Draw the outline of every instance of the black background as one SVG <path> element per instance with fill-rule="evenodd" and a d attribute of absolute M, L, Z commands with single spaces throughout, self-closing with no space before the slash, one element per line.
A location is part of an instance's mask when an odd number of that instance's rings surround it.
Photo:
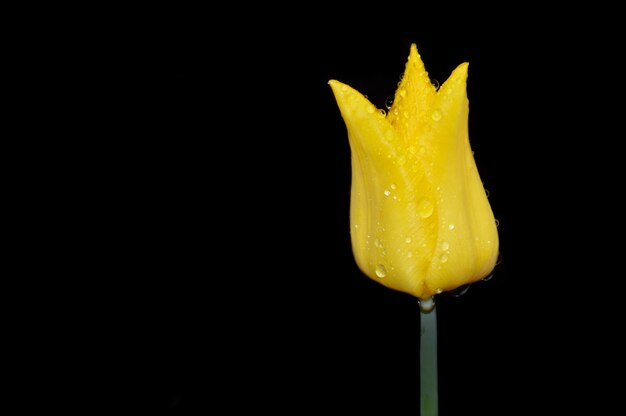
<path fill-rule="evenodd" d="M 97 145 L 92 159 L 99 174 L 88 183 L 98 196 L 93 206 L 101 213 L 95 231 L 102 245 L 87 267 L 97 282 L 96 319 L 90 320 L 85 373 L 99 381 L 90 391 L 87 408 L 160 414 L 321 413 L 419 414 L 419 309 L 415 298 L 386 288 L 365 277 L 354 264 L 349 237 L 350 154 L 346 131 L 327 81 L 335 78 L 358 89 L 380 108 L 395 91 L 412 43 L 416 43 L 431 78 L 442 83 L 458 64 L 469 61 L 470 141 L 499 226 L 502 259 L 491 281 L 474 283 L 463 297 L 438 297 L 440 415 L 476 414 L 553 413 L 578 409 L 602 409 L 613 387 L 600 374 L 607 369 L 617 372 L 615 329 L 618 303 L 604 302 L 615 247 L 601 233 L 618 224 L 604 179 L 615 174 L 604 121 L 614 115 L 600 96 L 612 75 L 611 57 L 603 48 L 612 36 L 596 31 L 592 41 L 587 28 L 595 20 L 568 19 L 539 13 L 453 14 L 437 11 L 407 16 L 361 18 L 331 9 L 308 19 L 311 9 L 247 21 L 238 16 L 212 10 L 161 10 L 135 14 L 122 23 L 107 25 L 79 51 L 87 53 L 88 95 L 95 96 L 99 108 L 85 118 Z M 258 12 L 242 6 L 249 17 Z"/>

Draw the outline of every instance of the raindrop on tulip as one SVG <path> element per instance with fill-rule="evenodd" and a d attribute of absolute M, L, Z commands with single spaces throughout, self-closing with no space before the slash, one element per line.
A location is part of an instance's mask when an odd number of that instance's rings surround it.
<path fill-rule="evenodd" d="M 434 298 L 431 297 L 427 299 L 419 299 L 419 303 L 420 309 L 422 313 L 428 313 L 432 311 L 435 307 L 435 305 Z"/>
<path fill-rule="evenodd" d="M 433 212 L 434 208 L 433 204 L 427 199 L 422 199 L 418 204 L 417 208 L 419 215 L 423 218 L 427 218 L 431 216 Z"/>
<path fill-rule="evenodd" d="M 463 285 L 450 292 L 450 294 L 454 297 L 459 297 L 465 294 L 469 289 L 470 285 L 468 283 L 467 285 Z"/>
<path fill-rule="evenodd" d="M 447 241 L 443 241 L 441 244 L 441 246 L 442 250 L 446 251 L 449 250 L 449 246 L 450 247 L 448 242 Z"/>
<path fill-rule="evenodd" d="M 438 121 L 441 120 L 442 116 L 441 112 L 438 110 L 434 110 L 431 116 L 434 121 Z"/>
<path fill-rule="evenodd" d="M 380 278 L 384 278 L 386 276 L 387 272 L 386 267 L 382 264 L 378 264 L 375 271 L 376 275 Z"/>

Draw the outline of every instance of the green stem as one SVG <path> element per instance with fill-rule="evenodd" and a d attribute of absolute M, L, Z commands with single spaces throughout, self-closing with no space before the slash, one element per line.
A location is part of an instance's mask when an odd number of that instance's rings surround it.
<path fill-rule="evenodd" d="M 420 300 L 421 317 L 420 321 L 421 325 L 420 340 L 420 416 L 438 416 L 438 381 L 437 358 L 437 324 L 436 311 L 433 298 L 425 300 Z"/>

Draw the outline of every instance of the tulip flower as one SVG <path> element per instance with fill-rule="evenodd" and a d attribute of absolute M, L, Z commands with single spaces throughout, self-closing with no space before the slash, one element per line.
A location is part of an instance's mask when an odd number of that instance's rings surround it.
<path fill-rule="evenodd" d="M 496 222 L 475 162 L 468 135 L 468 121 L 469 105 L 466 90 L 468 63 L 461 63 L 438 89 L 431 82 L 415 45 L 412 43 L 405 71 L 388 112 L 377 108 L 363 95 L 349 86 L 336 80 L 329 81 L 347 130 L 351 150 L 352 176 L 350 212 L 352 250 L 358 267 L 369 277 L 390 288 L 411 294 L 424 301 L 435 295 L 479 280 L 489 275 L 495 266 L 499 252 Z"/>

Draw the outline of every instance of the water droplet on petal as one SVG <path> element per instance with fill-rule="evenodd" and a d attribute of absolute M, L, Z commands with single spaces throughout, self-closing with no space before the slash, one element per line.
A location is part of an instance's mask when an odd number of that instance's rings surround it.
<path fill-rule="evenodd" d="M 385 105 L 387 109 L 390 109 L 392 106 L 394 101 L 392 97 L 387 97 L 386 102 L 385 100 Z"/>
<path fill-rule="evenodd" d="M 417 210 L 419 214 L 422 218 L 427 218 L 431 216 L 433 212 L 434 208 L 433 204 L 427 199 L 423 199 L 418 203 L 417 208 Z"/>
<path fill-rule="evenodd" d="M 470 285 L 469 284 L 467 285 L 463 285 L 450 292 L 450 294 L 454 297 L 459 297 L 465 294 L 469 289 Z"/>
<path fill-rule="evenodd" d="M 386 189 L 385 191 L 384 189 L 384 194 L 385 196 L 389 196 L 391 193 L 391 191 L 390 191 Z"/>
<path fill-rule="evenodd" d="M 442 116 L 441 112 L 438 110 L 434 110 L 431 115 L 431 116 L 434 121 L 438 121 L 441 120 Z"/>
<path fill-rule="evenodd" d="M 496 227 L 498 227 L 500 223 L 498 219 L 495 219 L 495 223 Z"/>
<path fill-rule="evenodd" d="M 446 263 L 448 260 L 448 255 L 446 254 L 442 254 L 439 259 L 440 259 L 441 263 Z"/>
<path fill-rule="evenodd" d="M 393 182 L 390 186 L 391 189 L 393 190 L 397 189 L 397 185 L 394 183 Z"/>
<path fill-rule="evenodd" d="M 482 279 L 482 280 L 486 282 L 491 280 L 492 278 L 493 280 L 494 274 L 491 274 L 486 277 Z"/>
<path fill-rule="evenodd" d="M 382 264 L 378 264 L 376 268 L 375 273 L 379 278 L 383 278 L 386 276 L 387 272 L 386 267 Z"/>
<path fill-rule="evenodd" d="M 455 227 L 455 225 L 453 224 L 449 224 L 448 228 L 451 230 L 453 230 Z"/>
<path fill-rule="evenodd" d="M 379 239 L 377 239 L 379 238 L 375 239 L 374 243 L 375 247 L 380 248 L 382 245 Z"/>
<path fill-rule="evenodd" d="M 408 243 L 406 244 L 411 243 L 412 239 L 410 237 L 406 237 L 405 240 L 405 242 Z"/>
<path fill-rule="evenodd" d="M 368 106 L 366 111 L 367 111 L 368 114 L 372 114 L 376 111 L 375 110 L 374 106 Z"/>
<path fill-rule="evenodd" d="M 438 294 L 441 294 L 443 291 L 443 289 L 441 288 L 437 288 L 435 292 Z"/>
<path fill-rule="evenodd" d="M 490 194 L 489 190 L 485 189 L 485 193 L 488 198 L 490 195 Z"/>
<path fill-rule="evenodd" d="M 448 242 L 447 241 L 443 241 L 441 244 L 441 246 L 442 250 L 446 251 L 449 250 L 450 247 Z"/>
<path fill-rule="evenodd" d="M 502 256 L 500 252 L 498 253 L 498 257 L 496 261 L 495 266 L 496 266 L 502 263 Z"/>
<path fill-rule="evenodd" d="M 380 116 L 381 114 L 384 118 L 386 115 L 386 111 L 383 109 L 379 109 Z"/>

